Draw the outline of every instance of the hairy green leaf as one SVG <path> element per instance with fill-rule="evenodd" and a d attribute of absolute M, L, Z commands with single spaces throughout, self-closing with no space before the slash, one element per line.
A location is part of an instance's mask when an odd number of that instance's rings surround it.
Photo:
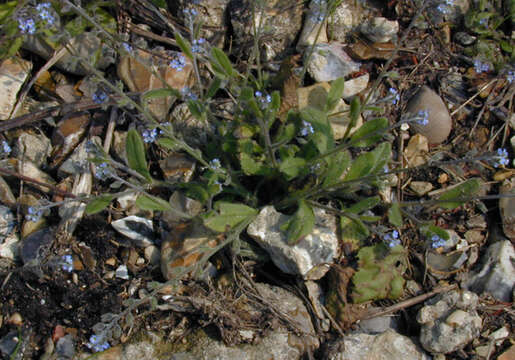
<path fill-rule="evenodd" d="M 167 211 L 173 210 L 169 202 L 157 197 L 149 195 L 139 195 L 136 201 L 136 205 L 140 208 L 144 210 Z"/>
<path fill-rule="evenodd" d="M 343 94 L 344 89 L 345 81 L 343 77 L 342 77 L 333 81 L 329 92 L 325 106 L 325 111 L 328 112 L 332 111 L 336 106 L 341 99 Z"/>
<path fill-rule="evenodd" d="M 130 167 L 146 178 L 148 182 L 153 181 L 147 168 L 147 164 L 145 156 L 145 149 L 143 141 L 139 133 L 134 129 L 128 131 L 126 143 L 126 149 L 127 159 Z"/>
<path fill-rule="evenodd" d="M 350 153 L 347 151 L 338 151 L 327 158 L 328 168 L 323 181 L 322 187 L 326 188 L 332 186 L 340 181 L 343 174 L 347 169 L 350 165 L 351 157 Z"/>
<path fill-rule="evenodd" d="M 400 208 L 399 203 L 395 202 L 393 202 L 388 210 L 388 219 L 390 223 L 391 224 L 397 227 L 401 227 L 403 223 L 402 214 L 400 210 Z"/>
<path fill-rule="evenodd" d="M 378 145 L 374 150 L 363 153 L 354 160 L 350 169 L 343 180 L 347 181 L 354 180 L 382 171 L 383 167 L 387 164 L 391 157 L 391 144 L 386 142 L 385 142 Z"/>
<path fill-rule="evenodd" d="M 179 32 L 175 32 L 175 37 L 177 44 L 180 48 L 183 53 L 191 60 L 193 61 L 193 54 L 191 50 L 190 44 L 181 36 Z"/>
<path fill-rule="evenodd" d="M 481 180 L 478 178 L 473 178 L 466 181 L 443 193 L 439 198 L 439 200 L 449 200 L 438 205 L 445 209 L 454 209 L 464 204 L 468 200 L 452 201 L 461 198 L 469 198 L 475 196 L 481 188 Z"/>
<path fill-rule="evenodd" d="M 306 165 L 306 161 L 302 158 L 294 157 L 289 157 L 285 159 L 280 163 L 279 169 L 282 173 L 286 175 L 287 180 L 290 180 L 298 176 L 301 171 L 305 166 Z"/>
<path fill-rule="evenodd" d="M 289 245 L 294 245 L 300 241 L 304 237 L 311 233 L 315 225 L 315 216 L 312 207 L 307 204 L 303 199 L 298 202 L 298 208 L 294 215 L 290 218 L 284 223 L 280 227 L 282 231 L 286 231 L 287 241 Z"/>
<path fill-rule="evenodd" d="M 211 50 L 211 64 L 216 63 L 217 67 L 217 68 L 222 70 L 225 77 L 231 77 L 233 76 L 235 72 L 229 59 L 225 53 L 225 52 L 220 49 L 214 46 Z"/>
<path fill-rule="evenodd" d="M 203 220 L 205 226 L 217 232 L 223 232 L 227 231 L 228 227 L 231 228 L 250 217 L 256 216 L 257 210 L 246 205 L 238 203 L 233 203 L 220 201 L 215 203 L 214 207 L 216 211 L 212 211 L 205 216 Z"/>
<path fill-rule="evenodd" d="M 103 210 L 110 204 L 114 197 L 113 195 L 103 195 L 94 199 L 88 203 L 85 209 L 86 214 L 91 215 L 99 212 Z"/>
<path fill-rule="evenodd" d="M 388 120 L 385 118 L 376 118 L 371 120 L 364 123 L 351 137 L 350 142 L 353 146 L 360 147 L 367 147 L 373 145 L 379 141 L 388 127 Z"/>

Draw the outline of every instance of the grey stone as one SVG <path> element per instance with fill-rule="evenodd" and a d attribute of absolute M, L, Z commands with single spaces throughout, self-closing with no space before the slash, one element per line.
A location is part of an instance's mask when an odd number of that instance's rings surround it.
<path fill-rule="evenodd" d="M 76 147 L 72 154 L 67 158 L 59 168 L 59 171 L 63 177 L 70 174 L 74 175 L 86 173 L 90 172 L 90 161 L 87 159 L 92 156 L 88 154 L 87 149 L 87 142 L 90 140 L 84 140 L 80 145 Z"/>
<path fill-rule="evenodd" d="M 360 331 L 369 334 L 377 334 L 382 333 L 390 329 L 397 330 L 398 324 L 397 317 L 389 315 L 383 315 L 385 316 L 380 316 L 368 319 L 360 320 L 357 325 Z"/>
<path fill-rule="evenodd" d="M 351 0 L 343 0 L 340 5 L 336 8 L 333 14 L 329 17 L 328 24 L 328 38 L 333 41 L 346 42 L 348 35 L 360 25 L 369 14 L 370 10 L 359 1 Z"/>
<path fill-rule="evenodd" d="M 416 114 L 420 111 L 427 110 L 429 113 L 427 125 L 421 125 L 413 122 L 409 124 L 416 132 L 421 134 L 427 138 L 430 144 L 439 144 L 446 140 L 450 133 L 452 128 L 452 119 L 450 116 L 446 106 L 440 97 L 433 90 L 426 86 L 424 86 L 409 100 L 406 111 L 407 114 Z"/>
<path fill-rule="evenodd" d="M 51 244 L 53 240 L 53 235 L 49 228 L 45 228 L 40 230 L 39 230 L 32 233 L 23 239 L 20 253 L 23 263 L 27 264 L 33 261 L 38 262 L 43 253 L 45 248 Z"/>
<path fill-rule="evenodd" d="M 7 120 L 10 116 L 13 110 L 17 100 L 17 96 L 19 91 L 29 75 L 32 69 L 32 62 L 24 60 L 18 57 L 12 57 L 14 58 L 4 60 L 0 65 L 0 94 L 3 94 L 0 97 L 0 121 Z M 13 114 L 14 117 L 17 114 Z"/>
<path fill-rule="evenodd" d="M 297 50 L 300 52 L 307 46 L 311 45 L 315 43 L 324 43 L 328 42 L 327 35 L 327 21 L 321 22 L 319 18 L 324 10 L 323 6 L 321 9 L 321 4 L 326 4 L 323 2 L 312 0 L 309 5 L 300 37 L 297 44 Z"/>
<path fill-rule="evenodd" d="M 487 292 L 499 300 L 507 302 L 511 301 L 512 290 L 515 283 L 515 253 L 513 245 L 509 240 L 500 241 L 490 245 L 482 260 L 482 266 L 479 272 L 471 272 L 469 280 L 465 282 L 464 287 L 479 294 Z"/>
<path fill-rule="evenodd" d="M 387 19 L 383 17 L 374 17 L 362 25 L 361 25 L 360 29 L 361 33 L 367 37 L 370 41 L 380 43 L 389 42 L 395 38 L 399 30 L 399 25 L 397 21 L 392 21 Z"/>
<path fill-rule="evenodd" d="M 466 46 L 471 45 L 476 41 L 476 37 L 469 34 L 465 32 L 457 32 L 455 35 L 455 40 L 462 45 Z"/>
<path fill-rule="evenodd" d="M 91 32 L 83 32 L 70 40 L 70 47 L 76 50 L 79 58 L 88 59 L 89 64 L 94 63 L 96 68 L 100 69 L 104 69 L 115 61 L 114 57 L 115 53 L 111 46 L 106 43 L 102 43 L 101 38 Z M 24 48 L 38 55 L 47 60 L 53 56 L 55 49 L 45 43 L 38 36 L 27 36 L 23 45 Z M 58 68 L 76 75 L 87 75 L 90 71 L 82 65 L 81 61 L 77 61 L 71 53 L 67 52 L 56 64 Z M 101 48 L 99 59 L 96 58 L 98 49 Z M 91 61 L 93 55 L 96 61 Z"/>
<path fill-rule="evenodd" d="M 342 96 L 344 99 L 349 100 L 354 96 L 358 94 L 367 88 L 369 81 L 370 76 L 368 73 L 361 76 L 345 81 L 344 90 Z"/>
<path fill-rule="evenodd" d="M 18 159 L 23 161 L 28 160 L 33 162 L 36 166 L 40 166 L 46 163 L 47 157 L 50 156 L 52 148 L 50 140 L 43 134 L 38 134 L 22 133 L 17 139 L 14 148 L 13 155 L 17 157 Z"/>
<path fill-rule="evenodd" d="M 401 359 L 418 360 L 428 360 L 431 358 L 423 352 L 412 340 L 405 336 L 401 335 L 390 329 L 378 335 L 372 335 L 361 333 L 351 334 L 341 339 L 330 345 L 331 350 L 323 357 L 328 360 L 397 360 Z"/>
<path fill-rule="evenodd" d="M 421 309 L 417 315 L 417 320 L 421 325 L 420 341 L 424 349 L 430 352 L 435 353 L 446 354 L 455 351 L 464 347 L 471 341 L 478 336 L 482 325 L 482 320 L 477 313 L 476 309 L 478 302 L 478 296 L 472 292 L 455 290 L 448 293 L 438 295 L 434 298 L 428 301 L 426 306 Z"/>
<path fill-rule="evenodd" d="M 338 257 L 339 251 L 338 239 L 336 233 L 336 227 L 335 218 L 327 214 L 323 210 L 315 208 L 316 223 L 312 233 L 302 238 L 296 245 L 288 245 L 286 235 L 280 228 L 283 223 L 287 221 L 290 217 L 276 211 L 273 206 L 267 206 L 260 211 L 258 217 L 247 227 L 247 233 L 256 240 L 256 242 L 268 252 L 274 264 L 284 272 L 290 274 L 300 275 L 309 280 L 317 280 L 317 278 L 309 278 L 309 271 L 318 265 L 332 262 L 334 258 Z"/>
<path fill-rule="evenodd" d="M 360 68 L 360 64 L 352 60 L 344 50 L 344 45 L 339 43 L 334 43 L 330 44 L 319 44 L 315 45 L 313 53 L 307 67 L 308 73 L 318 82 L 331 81 L 348 75 L 359 70 Z"/>
<path fill-rule="evenodd" d="M 27 159 L 23 161 L 17 161 L 18 172 L 23 175 L 28 177 L 50 185 L 56 185 L 55 180 L 49 175 L 43 171 L 39 169 L 39 167 Z M 44 192 L 48 192 L 51 190 L 47 187 L 39 185 L 34 185 L 39 189 Z"/>
<path fill-rule="evenodd" d="M 73 358 L 75 354 L 75 346 L 72 335 L 67 335 L 58 339 L 56 346 L 56 353 L 60 356 L 59 360 L 72 359 L 74 359 Z"/>
<path fill-rule="evenodd" d="M 115 273 L 116 277 L 122 279 L 127 280 L 129 279 L 129 275 L 127 266 L 125 265 L 120 265 L 115 271 Z"/>
<path fill-rule="evenodd" d="M 111 224 L 115 230 L 122 234 L 131 239 L 134 244 L 139 247 L 145 247 L 154 244 L 154 232 L 152 220 L 147 219 L 132 215 L 112 222 Z"/>

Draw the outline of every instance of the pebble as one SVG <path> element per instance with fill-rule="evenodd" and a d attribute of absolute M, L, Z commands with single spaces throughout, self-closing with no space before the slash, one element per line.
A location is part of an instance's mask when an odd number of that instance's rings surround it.
<path fill-rule="evenodd" d="M 433 189 L 433 185 L 429 182 L 421 181 L 411 181 L 409 185 L 411 190 L 413 190 L 418 196 L 422 196 L 426 194 Z"/>
<path fill-rule="evenodd" d="M 32 68 L 32 63 L 16 56 L 14 57 L 3 60 L 0 64 L 0 94 L 3 94 L 0 97 L 0 121 L 5 120 L 9 118 L 17 100 L 18 93 L 31 72 Z"/>
<path fill-rule="evenodd" d="M 133 244 L 139 247 L 145 247 L 154 244 L 154 233 L 153 224 L 152 220 L 132 215 L 112 222 L 111 224 L 115 230 L 132 240 Z"/>
<path fill-rule="evenodd" d="M 125 265 L 120 265 L 115 271 L 115 273 L 116 277 L 122 279 L 127 280 L 129 279 L 129 275 L 127 266 Z"/>
<path fill-rule="evenodd" d="M 10 209 L 6 206 L 0 205 L 0 240 L 6 238 L 12 231 L 14 227 L 15 223 L 15 219 L 13 214 Z"/>
<path fill-rule="evenodd" d="M 370 41 L 380 43 L 384 43 L 394 40 L 399 30 L 399 25 L 397 21 L 391 21 L 383 17 L 374 17 L 362 25 L 361 25 L 360 29 L 361 33 L 367 37 Z"/>
<path fill-rule="evenodd" d="M 428 87 L 424 85 L 409 101 L 406 109 L 406 113 L 416 114 L 420 111 L 427 110 L 429 113 L 427 125 L 420 125 L 413 122 L 409 124 L 416 132 L 425 136 L 428 140 L 430 144 L 439 144 L 445 141 L 449 135 L 452 129 L 452 119 L 450 116 L 446 106 L 438 94 Z"/>
<path fill-rule="evenodd" d="M 27 132 L 20 134 L 16 141 L 12 154 L 20 160 L 28 160 L 32 162 L 38 167 L 44 164 L 46 164 L 47 158 L 50 154 L 52 148 L 50 140 L 43 134 L 33 134 Z"/>
<path fill-rule="evenodd" d="M 316 82 L 332 81 L 358 71 L 360 68 L 360 64 L 352 60 L 344 50 L 344 44 L 338 43 L 333 43 L 329 44 L 317 44 L 314 48 L 311 58 L 307 67 L 308 73 L 314 78 Z M 307 57 L 307 52 L 304 53 Z"/>
<path fill-rule="evenodd" d="M 2 176 L 0 176 L 0 203 L 2 203 L 8 206 L 14 206 L 16 202 L 16 199 L 13 194 L 9 186 Z"/>

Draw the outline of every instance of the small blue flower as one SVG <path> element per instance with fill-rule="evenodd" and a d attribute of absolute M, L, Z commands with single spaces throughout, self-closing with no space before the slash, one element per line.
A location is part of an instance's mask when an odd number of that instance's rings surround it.
<path fill-rule="evenodd" d="M 92 95 L 92 99 L 95 103 L 100 104 L 104 103 L 107 99 L 108 98 L 107 94 L 103 91 L 102 90 L 98 90 Z"/>
<path fill-rule="evenodd" d="M 51 4 L 47 2 L 36 5 L 36 9 L 39 13 L 38 15 L 41 19 L 49 23 L 50 24 L 54 24 L 55 20 L 54 16 L 50 13 L 49 9 L 51 8 Z"/>
<path fill-rule="evenodd" d="M 186 59 L 183 54 L 178 54 L 176 58 L 172 60 L 169 64 L 170 66 L 178 71 L 182 71 L 186 65 Z"/>
<path fill-rule="evenodd" d="M 103 336 L 93 335 L 91 335 L 89 341 L 86 345 L 87 347 L 91 349 L 95 352 L 99 352 L 107 350 L 110 346 L 110 344 L 106 341 L 105 341 Z"/>
<path fill-rule="evenodd" d="M 300 135 L 304 137 L 314 133 L 314 130 L 311 124 L 310 123 L 303 120 L 302 125 L 302 127 L 300 131 Z"/>
<path fill-rule="evenodd" d="M 502 165 L 505 166 L 509 164 L 509 161 L 508 154 L 507 150 L 503 148 L 499 148 L 496 153 L 498 154 L 494 156 L 493 155 L 494 165 L 496 167 L 498 167 Z"/>
<path fill-rule="evenodd" d="M 510 70 L 509 70 L 507 74 L 507 81 L 511 84 L 515 78 L 515 74 L 514 71 Z"/>
<path fill-rule="evenodd" d="M 445 246 L 446 242 L 446 241 L 437 235 L 436 234 L 431 237 L 432 245 L 432 246 L 434 249 L 439 248 Z"/>
<path fill-rule="evenodd" d="M 255 94 L 255 96 L 259 102 L 260 106 L 261 109 L 265 109 L 272 100 L 271 96 L 267 94 L 268 95 L 262 95 L 264 94 L 260 91 L 256 91 Z"/>
<path fill-rule="evenodd" d="M 390 95 L 387 96 L 388 100 L 392 99 L 391 100 L 393 105 L 396 105 L 400 100 L 400 96 L 398 92 L 395 88 L 391 88 L 387 91 L 389 91 Z"/>
<path fill-rule="evenodd" d="M 193 42 L 191 49 L 193 53 L 201 53 L 205 52 L 205 50 L 202 45 L 206 43 L 206 41 L 204 38 L 200 38 L 198 39 L 194 39 Z"/>
<path fill-rule="evenodd" d="M 158 135 L 158 130 L 155 128 L 151 130 L 144 130 L 142 133 L 143 139 L 145 143 L 153 143 L 156 139 Z"/>
<path fill-rule="evenodd" d="M 95 166 L 95 177 L 100 180 L 105 180 L 112 176 L 113 172 L 111 168 L 108 163 L 104 162 Z"/>
<path fill-rule="evenodd" d="M 43 212 L 40 208 L 31 206 L 31 207 L 28 208 L 28 213 L 25 217 L 26 220 L 34 222 L 40 221 L 39 220 L 43 214 Z"/>
<path fill-rule="evenodd" d="M 181 89 L 181 94 L 185 100 L 191 100 L 195 101 L 198 100 L 198 96 L 192 92 L 190 88 L 186 86 Z"/>
<path fill-rule="evenodd" d="M 415 122 L 416 122 L 419 124 L 424 126 L 428 124 L 428 118 L 429 114 L 428 110 L 422 110 L 418 112 L 417 115 Z"/>
<path fill-rule="evenodd" d="M 195 9 L 191 8 L 187 8 L 183 10 L 183 13 L 188 17 L 190 21 L 194 19 L 198 14 L 198 13 Z"/>
<path fill-rule="evenodd" d="M 490 65 L 487 63 L 485 63 L 478 59 L 475 59 L 473 63 L 474 63 L 475 72 L 477 73 L 486 72 L 490 71 Z"/>
<path fill-rule="evenodd" d="M 2 140 L 0 148 L 0 157 L 8 156 L 10 154 L 12 150 L 7 141 L 3 140 Z"/>
<path fill-rule="evenodd" d="M 216 159 L 212 159 L 209 163 L 209 167 L 213 170 L 216 170 L 221 168 L 221 164 L 219 159 L 218 158 L 214 158 Z"/>
<path fill-rule="evenodd" d="M 36 32 L 36 28 L 34 20 L 30 18 L 26 19 L 20 18 L 18 18 L 18 27 L 21 31 L 23 33 L 33 34 Z"/>
<path fill-rule="evenodd" d="M 398 231 L 394 230 L 391 234 L 386 234 L 384 237 L 384 239 L 387 243 L 390 248 L 392 248 L 396 246 L 401 244 L 401 242 L 399 238 L 399 235 Z"/>
<path fill-rule="evenodd" d="M 72 272 L 74 270 L 73 263 L 73 259 L 72 255 L 68 255 L 70 254 L 66 255 L 63 255 L 62 258 L 62 269 L 68 272 Z"/>
<path fill-rule="evenodd" d="M 130 52 L 128 53 L 132 52 L 133 48 L 129 43 L 125 42 L 123 42 L 122 45 L 124 47 L 125 51 Z"/>
<path fill-rule="evenodd" d="M 488 23 L 488 18 L 483 18 L 479 20 L 479 24 L 484 25 L 486 28 Z"/>

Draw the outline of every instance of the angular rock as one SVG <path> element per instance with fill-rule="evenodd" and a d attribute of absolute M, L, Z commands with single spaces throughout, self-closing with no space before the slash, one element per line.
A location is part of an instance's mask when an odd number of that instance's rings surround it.
<path fill-rule="evenodd" d="M 164 159 L 159 161 L 159 164 L 164 176 L 166 181 L 171 182 L 189 182 L 195 170 L 196 162 L 187 155 L 182 153 L 176 153 L 174 152 Z"/>
<path fill-rule="evenodd" d="M 428 87 L 424 85 L 409 101 L 407 106 L 406 113 L 417 114 L 418 112 L 427 110 L 429 114 L 427 125 L 421 125 L 414 122 L 410 123 L 410 125 L 417 133 L 421 134 L 427 138 L 430 144 L 439 144 L 445 141 L 449 135 L 452 129 L 452 119 L 450 116 L 446 106 L 438 94 Z"/>
<path fill-rule="evenodd" d="M 152 220 L 135 216 L 130 216 L 114 221 L 111 224 L 115 230 L 132 240 L 133 244 L 139 247 L 144 247 L 149 246 L 154 244 L 154 233 L 153 224 Z"/>
<path fill-rule="evenodd" d="M 340 5 L 338 5 L 333 14 L 329 17 L 328 24 L 328 38 L 332 41 L 346 42 L 351 31 L 355 30 L 355 28 L 359 26 L 371 11 L 360 1 L 350 0 L 343 0 Z"/>
<path fill-rule="evenodd" d="M 322 16 L 324 9 L 321 9 L 320 3 L 324 4 L 323 2 L 317 1 L 310 1 L 309 8 L 307 12 L 301 34 L 297 44 L 297 50 L 300 52 L 307 46 L 311 45 L 315 43 L 328 43 L 327 34 L 327 21 L 320 22 L 320 16 Z M 319 34 L 318 39 L 317 34 Z"/>
<path fill-rule="evenodd" d="M 383 315 L 385 316 L 372 317 L 374 318 L 360 320 L 357 325 L 361 332 L 369 334 L 379 334 L 384 332 L 390 329 L 393 330 L 397 330 L 398 326 L 398 321 L 397 317 L 390 315 Z M 369 308 L 369 312 L 374 310 Z"/>
<path fill-rule="evenodd" d="M 96 68 L 100 69 L 104 69 L 115 61 L 114 57 L 115 53 L 113 49 L 107 43 L 103 43 L 100 37 L 92 32 L 84 32 L 71 39 L 70 43 L 70 47 L 74 49 L 78 52 L 78 58 L 87 59 L 90 64 L 94 63 Z M 38 36 L 27 36 L 23 45 L 24 48 L 38 55 L 47 60 L 53 56 L 55 49 L 45 43 Z M 76 75 L 86 75 L 91 72 L 82 65 L 81 61 L 76 61 L 76 57 L 67 51 L 65 54 L 56 64 L 58 68 Z M 94 61 L 89 61 L 92 56 L 95 56 Z M 97 58 L 97 53 L 100 56 Z"/>
<path fill-rule="evenodd" d="M 0 176 L 0 202 L 9 206 L 14 206 L 15 202 L 16 204 L 16 199 L 13 194 L 10 188 L 10 187 L 4 179 L 4 178 Z"/>
<path fill-rule="evenodd" d="M 8 119 L 16 103 L 18 93 L 24 83 L 32 70 L 32 62 L 24 60 L 18 57 L 12 57 L 14 58 L 4 60 L 0 65 L 0 94 L 3 94 L 0 97 L 0 121 Z M 17 114 L 13 114 L 14 117 Z"/>
<path fill-rule="evenodd" d="M 515 197 L 502 197 L 499 201 L 499 207 L 501 215 L 504 234 L 513 241 L 515 241 Z M 515 177 L 513 177 L 504 181 L 499 191 L 501 195 L 506 194 L 515 195 Z"/>
<path fill-rule="evenodd" d="M 339 256 L 339 251 L 338 239 L 336 233 L 336 227 L 335 218 L 327 214 L 323 210 L 315 208 L 314 210 L 316 221 L 315 226 L 311 234 L 307 235 L 296 244 L 292 246 L 287 243 L 286 234 L 279 227 L 291 217 L 280 213 L 275 210 L 273 206 L 265 206 L 261 211 L 256 219 L 247 227 L 247 233 L 256 240 L 256 242 L 268 252 L 276 266 L 286 273 L 303 276 L 308 280 L 316 280 L 326 272 L 323 272 L 314 278 L 310 278 L 309 273 L 315 266 L 327 263 L 332 263 L 333 259 Z"/>
<path fill-rule="evenodd" d="M 354 96 L 366 89 L 369 81 L 370 75 L 367 73 L 363 75 L 346 81 L 345 82 L 344 90 L 342 96 L 344 99 L 349 100 Z"/>
<path fill-rule="evenodd" d="M 63 117 L 54 130 L 52 137 L 52 143 L 54 147 L 52 151 L 52 166 L 56 166 L 62 163 L 67 156 L 73 151 L 80 142 L 84 135 L 91 120 L 89 112 L 76 112 L 74 113 L 68 114 Z"/>
<path fill-rule="evenodd" d="M 30 178 L 49 185 L 55 186 L 56 182 L 52 177 L 38 168 L 35 164 L 30 161 L 26 160 L 26 161 L 17 161 L 18 172 L 23 175 Z M 49 192 L 50 188 L 35 184 L 33 185 L 44 192 Z"/>
<path fill-rule="evenodd" d="M 390 329 L 378 335 L 372 335 L 361 333 L 351 334 L 329 345 L 330 350 L 325 354 L 324 359 L 331 360 L 396 360 L 402 359 L 419 360 L 428 360 L 431 358 L 423 352 L 412 340 L 405 336 L 401 335 Z"/>
<path fill-rule="evenodd" d="M 428 140 L 425 136 L 420 134 L 416 134 L 410 138 L 408 144 L 404 150 L 404 155 L 406 159 L 408 166 L 413 167 L 418 166 L 425 164 L 428 158 L 429 147 Z"/>
<path fill-rule="evenodd" d="M 471 272 L 470 277 L 464 284 L 466 288 L 479 294 L 487 292 L 501 301 L 510 302 L 515 281 L 515 253 L 513 245 L 509 240 L 500 241 L 490 245 L 482 260 L 482 266 L 479 272 Z"/>
<path fill-rule="evenodd" d="M 417 320 L 421 325 L 420 341 L 424 349 L 430 352 L 435 353 L 446 354 L 455 351 L 464 347 L 475 338 L 479 336 L 482 324 L 482 320 L 477 313 L 476 309 L 478 302 L 478 296 L 470 291 L 463 291 L 455 290 L 448 293 L 441 294 L 426 302 L 428 304 L 421 309 L 417 315 Z"/>
<path fill-rule="evenodd" d="M 162 52 L 160 57 L 152 55 L 148 52 L 136 49 L 134 55 L 126 55 L 121 58 L 117 68 L 117 74 L 132 92 L 143 92 L 155 89 L 170 87 L 179 90 L 191 86 L 191 77 L 193 70 L 192 62 L 180 52 Z M 149 99 L 148 106 L 149 111 L 160 121 L 164 120 L 174 100 L 171 96 Z M 181 70 L 168 66 L 171 60 L 180 56 L 184 56 L 185 65 Z M 156 69 L 161 77 L 165 82 L 164 83 L 155 75 L 151 71 L 151 69 Z"/>
<path fill-rule="evenodd" d="M 21 243 L 19 240 L 18 234 L 12 232 L 11 234 L 3 238 L 3 240 L 0 236 L 0 258 L 5 258 L 14 261 L 18 260 L 19 256 L 19 250 Z"/>
<path fill-rule="evenodd" d="M 399 30 L 399 25 L 397 21 L 391 21 L 383 17 L 374 17 L 361 26 L 360 29 L 361 33 L 367 37 L 370 41 L 374 42 L 383 43 L 388 42 L 395 38 Z"/>
<path fill-rule="evenodd" d="M 315 45 L 314 50 L 308 65 L 307 66 L 308 73 L 318 82 L 331 81 L 358 71 L 360 68 L 360 63 L 354 62 L 344 50 L 343 44 L 337 43 L 333 43 L 331 44 L 319 44 Z"/>
<path fill-rule="evenodd" d="M 46 163 L 47 157 L 50 155 L 52 147 L 50 141 L 44 134 L 40 134 L 22 133 L 16 140 L 13 153 L 19 160 L 28 160 L 32 162 L 37 166 L 40 166 Z"/>
<path fill-rule="evenodd" d="M 229 15 L 235 37 L 233 45 L 233 53 L 238 56 L 248 57 L 252 53 L 254 46 L 254 25 L 261 23 L 261 28 L 259 48 L 262 52 L 261 57 L 263 61 L 267 61 L 285 57 L 286 53 L 292 46 L 301 28 L 304 0 L 272 0 L 264 2 L 264 7 L 262 11 L 256 6 L 256 2 L 252 0 L 235 0 L 230 2 L 229 7 Z M 253 8 L 255 8 L 255 16 L 253 19 Z"/>

